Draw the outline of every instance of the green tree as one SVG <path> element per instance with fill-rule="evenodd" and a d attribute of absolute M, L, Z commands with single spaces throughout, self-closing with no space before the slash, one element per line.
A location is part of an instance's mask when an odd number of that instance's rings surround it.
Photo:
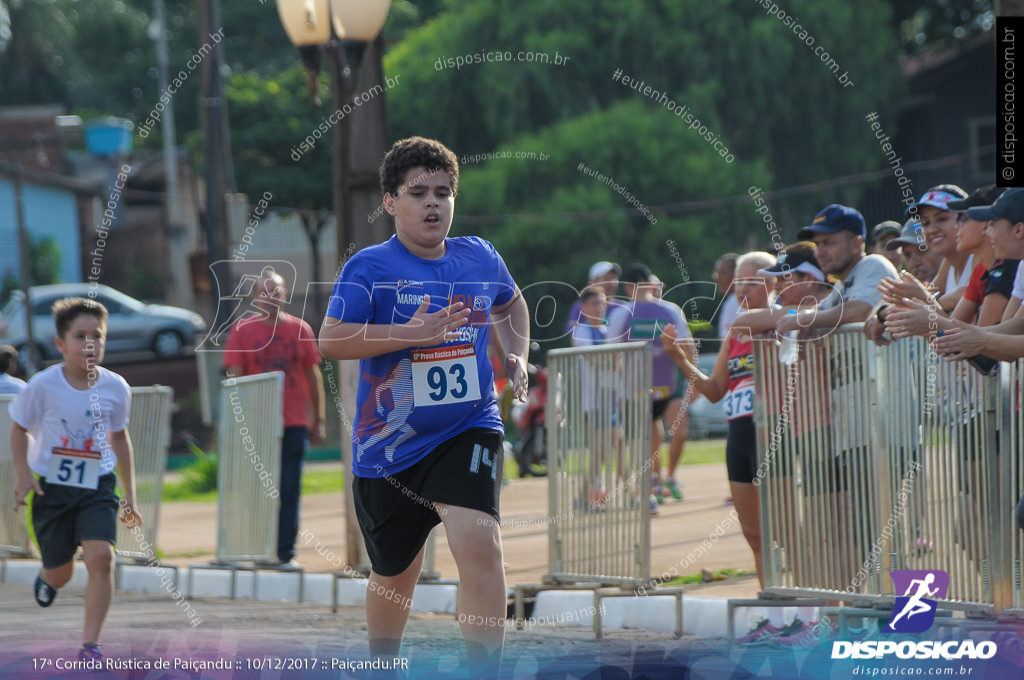
<path fill-rule="evenodd" d="M 30 286 L 45 285 L 59 282 L 62 254 L 58 244 L 55 238 L 46 236 L 31 239 L 29 248 L 30 266 Z M 12 291 L 21 288 L 21 280 L 9 270 L 4 276 L 0 285 L 0 306 L 6 303 Z"/>
<path fill-rule="evenodd" d="M 293 157 L 293 151 L 330 112 L 329 104 L 313 107 L 306 94 L 306 77 L 303 68 L 297 63 L 278 73 L 264 78 L 250 72 L 235 73 L 230 79 L 227 88 L 229 114 L 232 128 L 232 151 L 239 190 L 251 196 L 258 196 L 267 191 L 272 192 L 274 205 L 311 210 L 331 207 L 331 133 L 314 140 L 313 150 Z M 325 102 L 330 102 L 323 75 L 321 79 L 323 93 L 320 98 Z"/>
<path fill-rule="evenodd" d="M 669 95 L 697 91 L 710 93 L 707 108 L 689 107 L 701 120 L 718 119 L 719 133 L 736 156 L 752 160 L 764 157 L 777 183 L 800 183 L 877 166 L 877 151 L 862 143 L 862 116 L 865 111 L 891 112 L 898 106 L 900 89 L 896 38 L 888 5 L 881 0 L 839 4 L 796 0 L 787 9 L 811 33 L 799 35 L 749 0 L 708 3 L 697 0 L 665 0 L 624 5 L 610 0 L 552 3 L 535 0 L 515 4 L 485 0 L 453 0 L 443 14 L 409 35 L 386 56 L 386 69 L 390 75 L 400 74 L 402 86 L 388 102 L 395 137 L 421 133 L 442 138 L 460 153 L 488 152 L 518 135 L 607 107 L 619 101 L 645 97 L 611 77 L 617 70 Z M 492 51 L 517 53 L 521 50 L 547 53 L 551 63 L 483 63 L 448 69 L 445 59 Z M 855 85 L 845 88 L 812 47 L 822 46 Z"/>
<path fill-rule="evenodd" d="M 587 267 L 597 259 L 612 259 L 621 262 L 644 261 L 670 286 L 710 275 L 709 265 L 720 253 L 722 224 L 699 215 L 680 216 L 660 210 L 647 217 L 631 199 L 646 207 L 724 195 L 744 195 L 751 184 L 768 185 L 770 177 L 762 162 L 725 161 L 714 148 L 670 112 L 644 100 L 632 100 L 510 140 L 496 152 L 536 152 L 534 159 L 497 158 L 481 166 L 463 166 L 453 234 L 479 234 L 494 243 L 533 306 L 548 294 L 558 303 L 553 324 L 546 325 L 545 312 L 533 314 L 533 337 L 550 341 L 560 337 L 567 310 L 584 284 Z M 744 201 L 717 213 L 731 217 L 730 225 L 750 225 L 731 229 L 732 242 L 755 244 L 765 240 L 760 226 L 751 222 L 751 208 Z M 678 303 L 696 295 L 680 289 L 668 297 Z M 706 101 L 709 94 L 687 93 L 690 102 Z M 707 320 L 714 309 L 702 308 L 698 316 Z M 605 182 L 593 175 L 599 173 L 609 179 Z"/>

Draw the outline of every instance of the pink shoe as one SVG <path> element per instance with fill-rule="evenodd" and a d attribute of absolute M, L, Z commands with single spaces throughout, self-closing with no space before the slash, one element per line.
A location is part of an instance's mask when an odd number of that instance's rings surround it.
<path fill-rule="evenodd" d="M 761 619 L 752 631 L 742 637 L 736 638 L 735 643 L 739 645 L 755 646 L 762 644 L 767 644 L 769 640 L 781 634 L 785 629 L 776 628 L 766 619 Z"/>
<path fill-rule="evenodd" d="M 809 649 L 816 647 L 824 641 L 838 634 L 838 625 L 823 626 L 821 623 L 807 624 L 801 622 L 797 631 L 791 634 L 776 637 L 770 640 L 770 644 L 775 647 L 786 649 L 804 648 Z"/>

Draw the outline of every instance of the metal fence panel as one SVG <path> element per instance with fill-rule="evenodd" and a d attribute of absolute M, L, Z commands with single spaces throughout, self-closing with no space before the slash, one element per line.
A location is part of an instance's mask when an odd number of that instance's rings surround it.
<path fill-rule="evenodd" d="M 548 353 L 548 410 L 546 421 L 548 430 L 549 526 L 549 580 L 566 582 L 594 581 L 610 585 L 625 584 L 639 585 L 650 580 L 651 409 L 652 349 L 649 343 L 622 343 L 599 346 L 553 350 Z"/>
<path fill-rule="evenodd" d="M 800 360 L 793 366 L 781 365 L 774 342 L 755 342 L 758 448 L 762 472 L 761 497 L 766 590 L 785 594 L 844 595 L 843 600 L 892 598 L 890 571 L 898 569 L 943 569 L 951 573 L 946 605 L 989 610 L 995 605 L 994 575 L 998 553 L 993 516 L 1008 514 L 996 488 L 998 472 L 996 432 L 1002 409 L 998 378 L 986 377 L 964 363 L 946 363 L 920 338 L 902 340 L 880 348 L 863 337 L 860 324 L 846 326 L 816 341 L 803 343 Z"/>
<path fill-rule="evenodd" d="M 995 597 L 997 608 L 1009 610 L 1020 616 L 1024 615 L 1024 591 L 1022 587 L 1022 565 L 1024 561 L 1024 532 L 1018 527 L 1014 509 L 1024 490 L 1024 466 L 1021 459 L 1024 452 L 1024 412 L 1022 401 L 1022 386 L 1024 382 L 1024 359 L 1018 359 L 1015 363 L 1002 363 L 1003 387 L 1004 398 L 1001 403 L 1001 434 L 998 444 L 1006 449 L 1000 457 L 999 470 L 999 507 L 998 516 L 1001 520 L 996 548 L 1005 548 L 995 575 Z"/>
<path fill-rule="evenodd" d="M 34 554 L 26 522 L 26 510 L 16 509 L 13 502 L 5 501 L 0 504 L 0 556 L 28 557 Z M 17 478 L 14 466 L 9 441 L 11 427 L 13 423 L 8 410 L 10 403 L 14 400 L 14 395 L 0 395 L 0 434 L 3 438 L 3 443 L 0 447 L 0 489 L 9 499 L 13 494 Z"/>
<path fill-rule="evenodd" d="M 221 386 L 218 470 L 218 535 L 217 560 L 222 563 L 273 561 L 276 557 L 278 526 L 280 470 L 280 452 L 283 429 L 282 399 L 284 375 L 280 371 L 222 380 Z"/>
<path fill-rule="evenodd" d="M 173 388 L 156 385 L 148 387 L 133 387 L 131 411 L 128 430 L 133 447 L 134 468 L 136 481 L 137 506 L 144 522 L 140 531 L 134 532 L 118 521 L 117 556 L 148 560 L 153 557 L 154 548 L 144 549 L 144 542 L 151 546 L 157 545 L 163 476 L 166 469 L 171 431 L 171 414 L 173 402 Z"/>

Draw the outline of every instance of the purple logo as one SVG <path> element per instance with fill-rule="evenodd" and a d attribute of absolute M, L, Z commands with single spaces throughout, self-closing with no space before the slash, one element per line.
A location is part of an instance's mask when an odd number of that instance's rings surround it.
<path fill-rule="evenodd" d="M 896 597 L 892 616 L 881 632 L 890 633 L 921 633 L 927 631 L 934 622 L 936 607 L 936 599 L 945 598 L 948 592 L 949 582 L 949 574 L 941 570 L 893 570 L 891 574 L 894 586 L 894 592 L 903 594 Z"/>

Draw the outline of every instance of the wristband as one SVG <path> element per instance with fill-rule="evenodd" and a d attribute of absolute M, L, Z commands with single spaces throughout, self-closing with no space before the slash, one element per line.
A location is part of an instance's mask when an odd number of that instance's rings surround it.
<path fill-rule="evenodd" d="M 879 323 L 884 325 L 885 321 L 883 316 L 883 312 L 887 309 L 889 305 L 883 304 L 878 309 L 876 313 L 876 318 Z"/>

